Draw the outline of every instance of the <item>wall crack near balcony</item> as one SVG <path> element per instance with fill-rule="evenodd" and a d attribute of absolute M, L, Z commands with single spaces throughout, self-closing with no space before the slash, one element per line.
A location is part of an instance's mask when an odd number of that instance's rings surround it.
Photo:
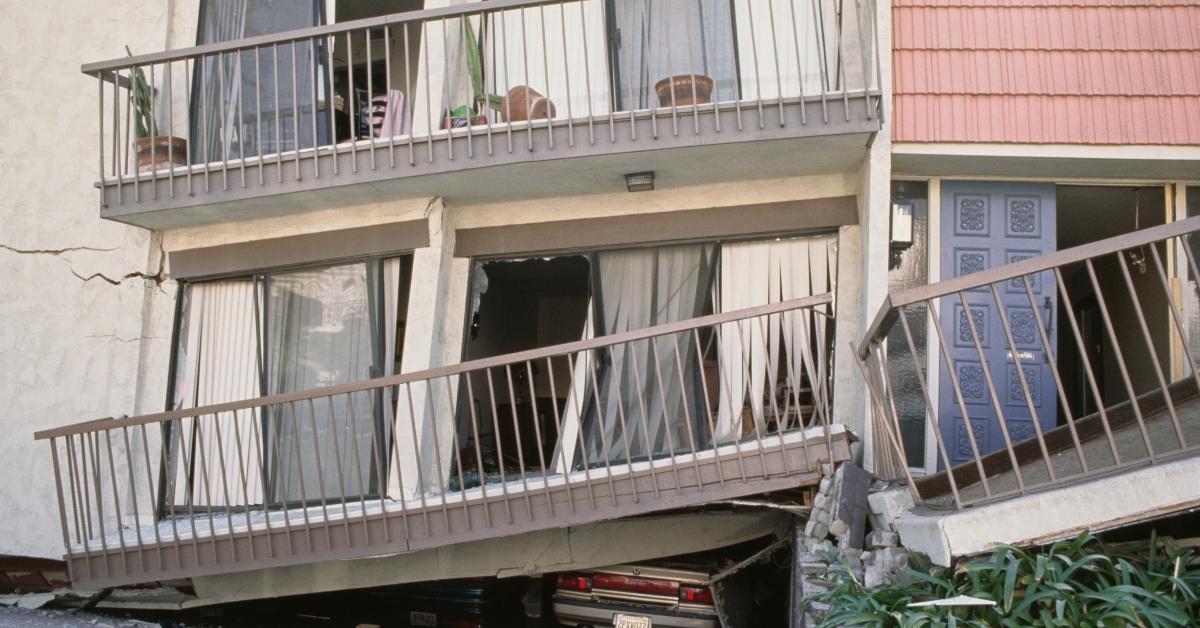
<path fill-rule="evenodd" d="M 133 271 L 115 277 L 103 272 L 95 272 L 88 274 L 79 271 L 75 268 L 74 263 L 67 255 L 76 252 L 92 252 L 103 253 L 119 251 L 119 248 L 107 248 L 84 246 L 78 246 L 58 248 L 43 248 L 29 249 L 0 244 L 0 249 L 19 255 L 50 256 L 60 259 L 68 265 L 69 272 L 84 283 L 97 279 L 114 286 L 122 285 L 126 280 L 139 278 L 153 281 L 155 286 L 161 291 L 161 284 L 167 279 L 165 273 L 166 251 L 159 241 L 159 259 L 156 271 L 152 273 Z"/>

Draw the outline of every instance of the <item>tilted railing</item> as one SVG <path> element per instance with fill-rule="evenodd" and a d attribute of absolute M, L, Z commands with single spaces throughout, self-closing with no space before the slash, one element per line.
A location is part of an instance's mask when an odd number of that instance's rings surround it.
<path fill-rule="evenodd" d="M 680 507 L 748 494 L 789 489 L 818 479 L 820 463 L 848 457 L 848 432 L 830 424 L 831 296 L 826 294 L 530 351 L 356 383 L 142 416 L 104 419 L 37 433 L 51 448 L 66 556 L 76 582 L 101 586 L 397 552 Z"/>
<path fill-rule="evenodd" d="M 857 351 L 873 411 L 874 456 L 877 473 L 909 480 L 919 501 L 960 508 L 1196 453 L 1200 443 L 1200 423 L 1192 405 L 1200 388 L 1200 375 L 1187 321 L 1195 319 L 1196 244 L 1200 218 L 1190 218 L 890 294 Z"/>
<path fill-rule="evenodd" d="M 423 172 L 487 155 L 475 165 L 530 159 L 529 152 L 587 146 L 611 151 L 653 138 L 822 126 L 852 117 L 878 118 L 880 90 L 875 0 L 779 0 L 727 3 L 692 0 L 660 0 L 614 4 L 627 23 L 612 25 L 603 0 L 494 0 L 364 19 L 83 65 L 83 72 L 98 78 L 99 184 L 110 206 L 256 187 L 280 193 L 299 181 Z"/>

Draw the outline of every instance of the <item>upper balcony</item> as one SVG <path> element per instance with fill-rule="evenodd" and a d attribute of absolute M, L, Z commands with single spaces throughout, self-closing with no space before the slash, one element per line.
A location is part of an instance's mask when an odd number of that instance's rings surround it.
<path fill-rule="evenodd" d="M 82 71 L 98 79 L 101 216 L 154 229 L 263 216 L 400 197 L 451 196 L 470 202 L 612 191 L 625 173 L 654 170 L 671 185 L 835 172 L 856 168 L 880 123 L 881 81 L 874 1 L 806 0 L 655 0 L 495 0 L 479 3 L 406 12 L 88 64 Z M 470 179 L 446 179 L 469 170 Z"/>

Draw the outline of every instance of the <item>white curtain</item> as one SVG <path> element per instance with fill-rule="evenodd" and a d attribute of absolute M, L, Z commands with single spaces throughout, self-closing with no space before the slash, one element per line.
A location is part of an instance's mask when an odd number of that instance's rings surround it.
<path fill-rule="evenodd" d="M 659 102 L 654 87 L 658 81 L 675 75 L 692 74 L 704 75 L 715 80 L 713 101 L 736 100 L 738 91 L 733 40 L 733 27 L 729 0 L 690 0 L 683 2 L 668 0 L 613 0 L 614 27 L 619 41 L 616 72 L 619 82 L 618 89 L 621 109 L 629 110 L 671 105 Z"/>
<path fill-rule="evenodd" d="M 821 382 L 827 371 L 823 352 L 814 355 L 812 344 L 827 336 L 826 318 L 801 311 L 793 311 L 767 318 L 761 317 L 721 325 L 719 329 L 719 409 L 716 434 L 719 443 L 731 442 L 754 430 L 764 434 L 766 416 L 787 410 L 788 401 L 780 396 L 781 384 L 793 391 L 799 391 L 803 373 L 812 384 L 814 403 L 819 407 L 824 401 Z M 726 312 L 833 291 L 836 274 L 836 235 L 766 241 L 728 243 L 722 246 L 720 281 L 716 299 L 719 311 Z"/>
<path fill-rule="evenodd" d="M 260 395 L 260 358 L 256 308 L 258 287 L 252 279 L 186 285 L 183 294 L 185 305 L 182 316 L 174 382 L 173 409 L 183 409 L 255 398 Z M 173 423 L 169 442 L 175 486 L 174 494 L 168 496 L 169 506 L 198 506 L 253 505 L 262 503 L 264 461 L 256 444 L 262 437 L 257 433 L 259 414 L 255 408 L 203 417 L 198 423 L 190 420 Z"/>
<path fill-rule="evenodd" d="M 737 26 L 738 62 L 743 97 L 747 99 L 789 97 L 818 94 L 824 91 L 842 91 L 838 79 L 839 62 L 838 29 L 838 8 L 835 2 L 824 0 L 813 2 L 799 2 L 795 0 L 733 0 Z M 861 55 L 856 38 L 852 45 L 842 44 L 842 52 L 858 64 Z M 851 10 L 846 14 L 854 22 L 856 14 Z"/>
<path fill-rule="evenodd" d="M 704 432 L 698 429 L 703 419 L 696 402 L 698 363 L 694 342 L 688 333 L 616 345 L 591 357 L 595 371 L 586 374 L 598 383 L 590 399 L 594 409 L 588 413 L 584 431 L 587 463 L 614 463 L 651 457 L 689 448 Z M 598 291 L 604 334 L 616 334 L 699 316 L 705 308 L 711 270 L 712 245 L 679 246 L 606 252 L 598 254 L 600 284 Z"/>

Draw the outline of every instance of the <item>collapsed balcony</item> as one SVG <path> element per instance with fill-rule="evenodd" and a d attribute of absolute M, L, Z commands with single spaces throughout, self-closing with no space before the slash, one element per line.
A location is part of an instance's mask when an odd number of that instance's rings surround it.
<path fill-rule="evenodd" d="M 832 298 L 829 293 L 407 374 L 137 417 L 106 419 L 38 433 L 51 444 L 66 555 L 76 585 L 101 587 L 409 551 L 702 504 L 706 502 L 797 487 L 818 480 L 821 463 L 848 459 L 851 434 L 830 421 L 830 348 L 833 335 Z"/>
<path fill-rule="evenodd" d="M 612 191 L 599 182 L 642 170 L 656 170 L 682 184 L 856 170 L 870 134 L 878 130 L 881 94 L 874 3 L 780 0 L 763 3 L 695 1 L 635 3 L 624 0 L 511 0 L 398 13 L 294 30 L 252 36 L 222 27 L 221 15 L 201 23 L 202 46 L 86 64 L 82 71 L 98 78 L 99 185 L 103 217 L 157 229 L 271 215 L 394 198 L 457 195 L 477 202 L 532 194 L 567 195 Z M 472 170 L 470 186 L 450 177 Z M 796 153 L 796 159 L 779 159 L 780 150 Z"/>
<path fill-rule="evenodd" d="M 1190 218 L 1036 256 L 1012 254 L 1014 262 L 891 293 L 859 348 L 858 360 L 870 392 L 875 470 L 881 476 L 908 481 L 918 506 L 899 525 L 901 533 L 938 530 L 913 545 L 946 564 L 956 556 L 986 550 L 989 544 L 1041 542 L 1170 514 L 1196 505 L 1190 477 L 1200 451 L 1199 376 L 1195 338 L 1198 218 Z M 950 252 L 951 257 L 979 254 L 965 245 Z"/>

